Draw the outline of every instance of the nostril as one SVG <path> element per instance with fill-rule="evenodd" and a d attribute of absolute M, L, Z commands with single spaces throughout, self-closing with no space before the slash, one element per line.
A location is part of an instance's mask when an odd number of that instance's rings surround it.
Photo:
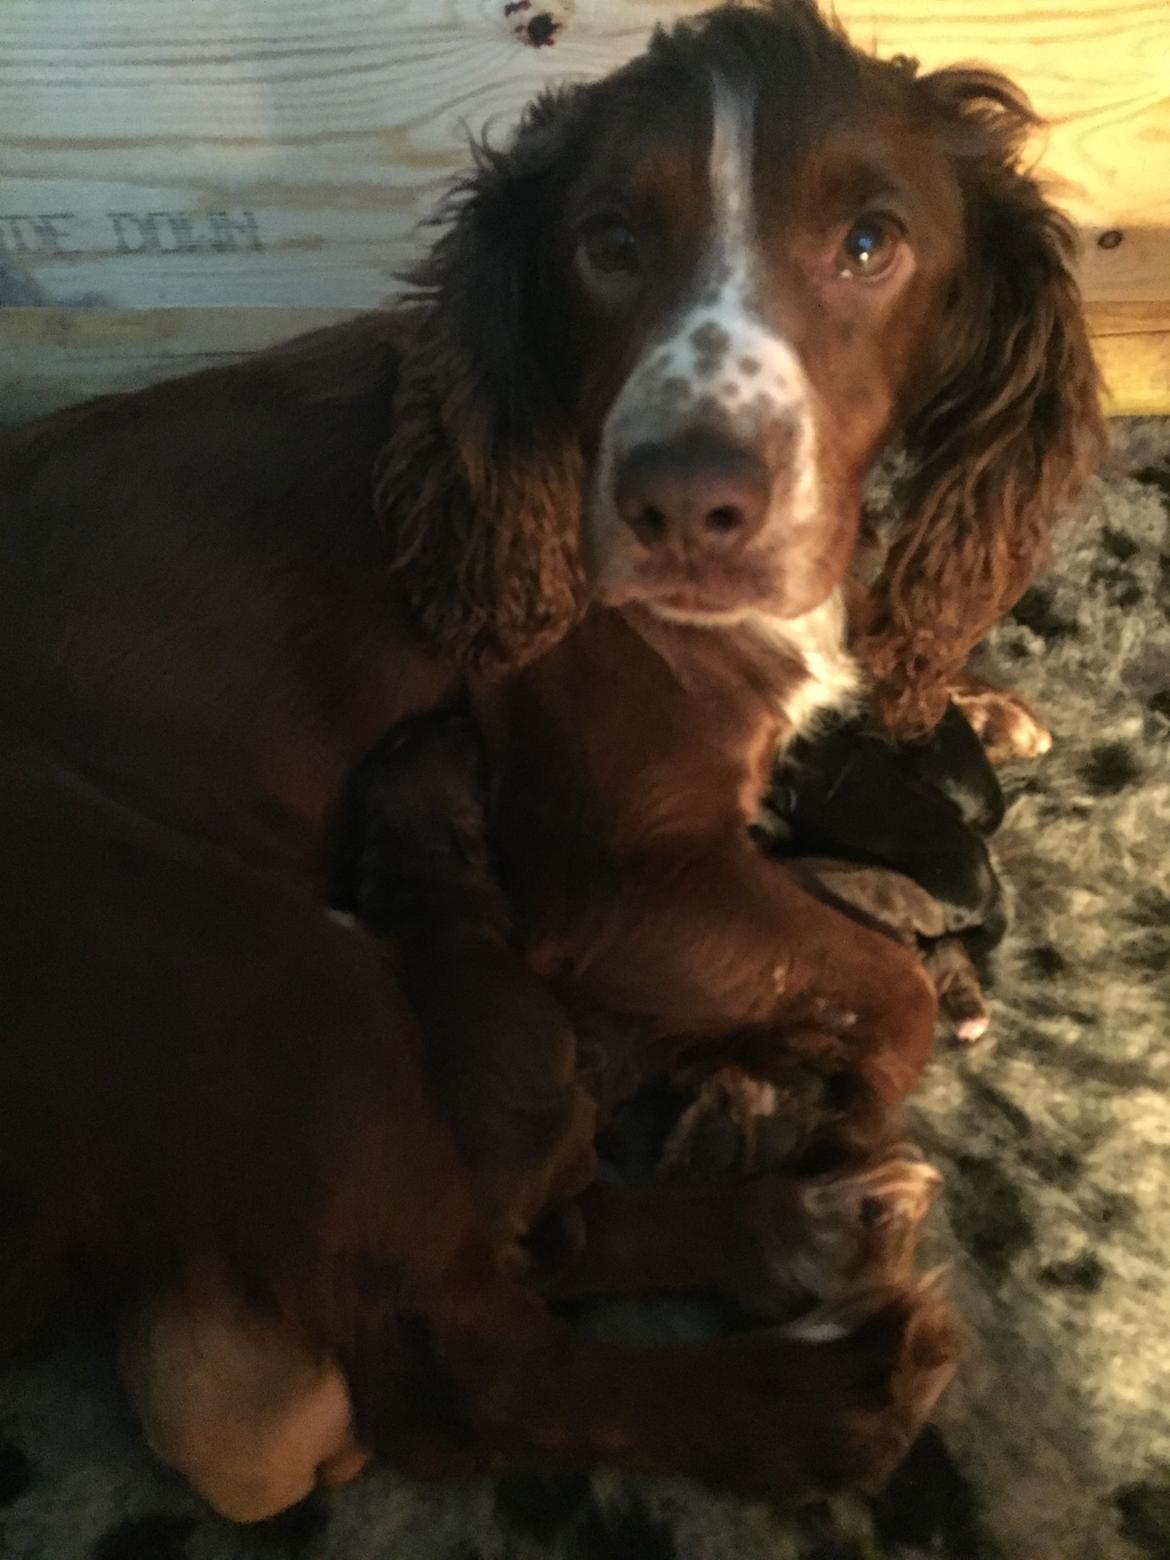
<path fill-rule="evenodd" d="M 720 535 L 729 536 L 740 530 L 745 525 L 745 517 L 742 509 L 735 505 L 727 504 L 711 508 L 705 518 L 705 529 L 716 536 Z"/>
<path fill-rule="evenodd" d="M 724 554 L 747 543 L 766 520 L 773 473 L 757 452 L 737 446 L 714 434 L 693 431 L 666 441 L 642 443 L 623 453 L 615 472 L 613 495 L 616 511 L 645 549 L 696 556 L 705 548 Z"/>

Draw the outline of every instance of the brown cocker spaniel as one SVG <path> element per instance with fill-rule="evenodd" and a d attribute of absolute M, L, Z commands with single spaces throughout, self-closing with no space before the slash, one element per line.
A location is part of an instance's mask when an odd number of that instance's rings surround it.
<path fill-rule="evenodd" d="M 408 303 L 232 366 L 63 412 L 0 439 L 0 824 L 5 872 L 0 906 L 0 1345 L 22 1339 L 72 1286 L 121 1309 L 168 1295 L 174 1316 L 218 1317 L 236 1368 L 218 1422 L 239 1428 L 262 1399 L 266 1442 L 160 1446 L 232 1515 L 259 1516 L 303 1491 L 271 1484 L 287 1396 L 312 1400 L 330 1450 L 349 1468 L 348 1389 L 362 1442 L 418 1471 L 545 1458 L 687 1474 L 774 1496 L 875 1480 L 895 1462 L 947 1374 L 950 1344 L 938 1299 L 909 1285 L 828 1326 L 759 1328 L 709 1345 L 627 1350 L 575 1336 L 501 1257 L 428 1065 L 425 1037 L 384 947 L 323 910 L 346 777 L 381 736 L 405 718 L 470 697 L 501 785 L 492 807 L 524 948 L 538 971 L 585 1010 L 647 1018 L 648 1042 L 849 1015 L 866 1110 L 900 1096 L 929 1051 L 934 999 L 907 953 L 811 898 L 745 836 L 776 746 L 869 679 L 892 725 L 930 723 L 971 647 L 1020 591 L 1098 446 L 1097 386 L 1070 269 L 1071 233 L 1017 162 L 1032 116 L 999 76 L 873 61 L 798 0 L 681 23 L 607 80 L 542 97 L 504 151 L 481 149 Z M 901 524 L 868 588 L 852 581 L 865 476 L 891 442 L 908 452 Z"/>

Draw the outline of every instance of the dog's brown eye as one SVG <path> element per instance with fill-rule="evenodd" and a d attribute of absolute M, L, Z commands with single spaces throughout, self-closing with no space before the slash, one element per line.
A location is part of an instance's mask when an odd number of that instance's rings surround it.
<path fill-rule="evenodd" d="M 623 275 L 628 276 L 638 274 L 639 262 L 637 239 L 630 226 L 619 217 L 602 217 L 591 222 L 583 229 L 582 242 L 585 257 L 593 270 L 607 276 Z"/>
<path fill-rule="evenodd" d="M 893 220 L 887 217 L 874 215 L 860 219 L 851 226 L 843 237 L 836 254 L 836 272 L 841 277 L 872 279 L 884 274 L 891 268 L 901 244 L 902 233 Z"/>

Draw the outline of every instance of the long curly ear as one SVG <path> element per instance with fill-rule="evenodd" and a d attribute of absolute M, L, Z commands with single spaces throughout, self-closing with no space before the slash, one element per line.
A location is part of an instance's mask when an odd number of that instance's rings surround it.
<path fill-rule="evenodd" d="M 947 684 L 997 619 L 1017 600 L 1045 552 L 1054 519 L 1083 483 L 1101 453 L 1103 438 L 1098 381 L 1071 267 L 1076 244 L 1071 224 L 1047 203 L 1035 181 L 1018 168 L 1024 141 L 1038 121 L 1021 93 L 995 73 L 952 68 L 926 76 L 918 83 L 943 126 L 965 198 L 967 253 L 944 330 L 944 356 L 904 430 L 910 468 L 897 497 L 904 520 L 895 534 L 856 643 L 889 724 L 904 731 L 933 726 L 944 710 Z"/>
<path fill-rule="evenodd" d="M 427 643 L 486 673 L 522 664 L 562 634 L 578 612 L 583 596 L 577 562 L 581 453 L 548 369 L 558 336 L 548 328 L 554 304 L 542 241 L 550 224 L 576 96 L 572 91 L 545 96 L 528 111 L 507 151 L 477 147 L 473 172 L 453 190 L 439 217 L 448 227 L 411 279 L 417 299 L 409 322 L 391 433 L 377 473 L 376 495 L 403 604 L 412 627 Z"/>

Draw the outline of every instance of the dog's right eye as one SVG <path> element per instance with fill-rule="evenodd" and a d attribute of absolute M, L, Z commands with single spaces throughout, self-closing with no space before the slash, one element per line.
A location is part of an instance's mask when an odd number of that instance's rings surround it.
<path fill-rule="evenodd" d="M 581 243 L 583 255 L 592 270 L 604 277 L 636 276 L 640 268 L 637 238 L 628 223 L 618 216 L 603 216 L 591 220 L 582 228 Z"/>

